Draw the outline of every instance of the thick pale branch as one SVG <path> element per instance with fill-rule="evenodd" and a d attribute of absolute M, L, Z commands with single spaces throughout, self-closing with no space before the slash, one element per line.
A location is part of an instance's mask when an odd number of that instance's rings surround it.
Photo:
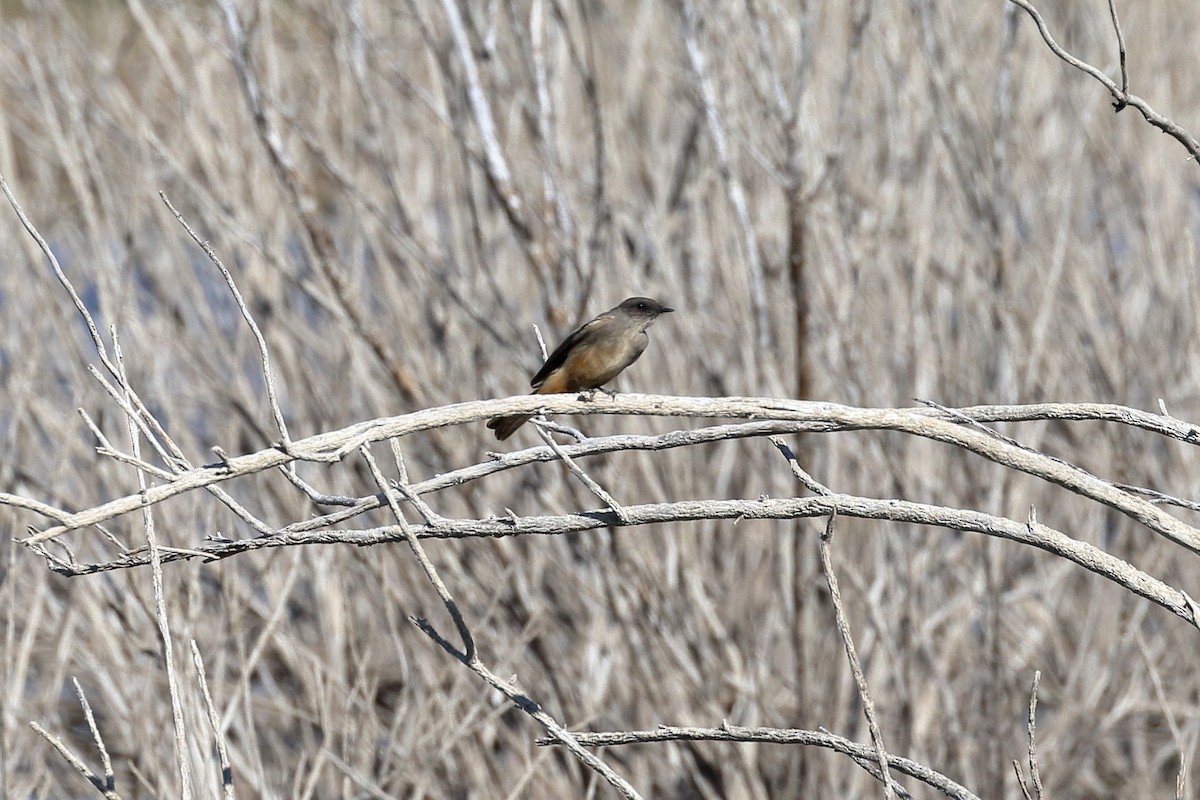
<path fill-rule="evenodd" d="M 397 417 L 377 419 L 292 442 L 286 449 L 278 447 L 185 471 L 173 481 L 70 515 L 58 525 L 22 540 L 27 545 L 42 543 L 69 531 L 92 525 L 206 486 L 302 460 L 320 462 L 337 462 L 362 445 L 425 430 L 480 421 L 493 416 L 518 413 L 635 414 L 681 417 L 732 417 L 811 422 L 818 431 L 865 430 L 895 430 L 947 443 L 969 450 L 1004 466 L 1029 473 L 1117 509 L 1160 534 L 1196 552 L 1200 552 L 1200 532 L 1152 504 L 1074 466 L 956 422 L 965 418 L 983 422 L 1001 419 L 1103 419 L 1142 427 L 1192 443 L 1200 437 L 1196 427 L 1161 415 L 1154 415 L 1121 406 L 1092 404 L 1052 404 L 951 409 L 866 409 L 828 403 L 745 397 L 700 398 L 647 395 L 622 395 L 584 401 L 574 395 L 531 395 L 500 400 L 476 401 L 418 411 Z"/>
<path fill-rule="evenodd" d="M 779 499 L 686 501 L 671 503 L 623 506 L 625 522 L 609 509 L 561 515 L 457 520 L 441 518 L 436 526 L 410 525 L 417 538 L 496 538 L 524 535 L 555 535 L 603 528 L 710 519 L 787 519 L 824 517 L 836 511 L 840 516 L 895 521 L 980 533 L 1031 545 L 1068 560 L 1114 582 L 1163 607 L 1194 625 L 1198 619 L 1188 596 L 1105 551 L 1032 520 L 1023 523 L 979 512 L 905 501 L 868 498 L 835 493 L 827 496 Z M 162 561 L 191 559 L 201 551 L 214 560 L 257 549 L 311 544 L 348 544 L 367 546 L 404 540 L 404 534 L 397 525 L 365 529 L 288 533 L 242 540 L 210 543 L 191 551 L 162 554 Z M 104 564 L 52 567 L 62 574 L 77 575 L 138 566 L 147 562 L 145 552 L 131 552 Z"/>
<path fill-rule="evenodd" d="M 0 504 L 32 511 L 51 519 L 65 523 L 74 515 L 37 500 L 7 493 L 0 493 Z"/>

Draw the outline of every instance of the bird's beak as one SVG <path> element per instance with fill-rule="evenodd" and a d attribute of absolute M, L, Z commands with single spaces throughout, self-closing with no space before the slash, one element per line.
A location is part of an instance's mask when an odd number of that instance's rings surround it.
<path fill-rule="evenodd" d="M 669 313 L 674 311 L 675 309 L 668 307 L 663 307 L 660 312 L 661 313 Z"/>

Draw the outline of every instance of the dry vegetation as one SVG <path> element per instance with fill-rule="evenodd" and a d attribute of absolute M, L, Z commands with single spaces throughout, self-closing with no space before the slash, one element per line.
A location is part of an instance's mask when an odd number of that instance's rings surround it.
<path fill-rule="evenodd" d="M 268 450 L 282 438 L 267 398 L 258 345 L 220 273 L 159 198 L 160 189 L 228 268 L 268 346 L 283 419 L 292 440 L 425 408 L 523 393 L 538 362 L 535 323 L 552 345 L 576 323 L 632 294 L 655 295 L 679 310 L 654 328 L 651 347 L 616 388 L 661 395 L 802 398 L 873 407 L 1093 400 L 1200 422 L 1197 164 L 1131 109 L 1115 116 L 1103 87 L 1054 58 L 1023 11 L 1002 1 L 706 2 L 579 1 L 188 3 L 129 0 L 124 4 L 6 4 L 0 20 L 0 173 L 51 247 L 138 395 L 193 466 Z M 673 726 L 821 729 L 873 747 L 821 564 L 830 557 L 885 747 L 990 798 L 1020 796 L 1011 761 L 1026 762 L 1029 685 L 1041 670 L 1036 743 L 1046 798 L 1173 797 L 1179 773 L 1196 786 L 1200 637 L 1186 602 L 1169 611 L 1057 554 L 997 536 L 840 514 L 828 552 L 820 549 L 828 508 L 807 519 L 706 518 L 554 535 L 426 540 L 425 549 L 473 633 L 482 665 L 517 684 L 570 731 L 618 731 Z M 160 606 L 148 565 L 67 578 L 15 539 L 54 521 L 1 504 L 0 796 L 81 797 L 86 782 L 28 723 L 36 722 L 100 772 L 101 762 L 70 679 L 87 694 L 121 797 L 181 797 L 185 766 L 192 797 L 222 796 L 215 740 L 225 743 L 237 797 L 616 797 L 616 791 L 563 748 L 537 746 L 545 730 L 431 641 L 408 617 L 423 616 L 457 647 L 452 620 L 384 507 L 332 528 L 384 530 L 388 544 L 285 546 L 163 564 Z M 941 442 L 884 429 L 796 434 L 786 440 L 817 484 L 803 487 L 778 449 L 761 436 L 665 450 L 594 455 L 576 461 L 625 508 L 697 499 L 818 498 L 823 486 L 840 494 L 931 503 L 1046 524 L 1183 590 L 1197 585 L 1197 556 L 1111 506 Z M 0 491 L 74 511 L 138 492 L 138 471 L 96 446 L 132 453 L 127 418 L 87 367 L 118 385 L 36 243 L 3 203 L 0 282 Z M 647 798 L 878 797 L 884 787 L 846 756 L 813 745 L 675 741 L 599 749 L 600 758 Z M 1200 498 L 1195 445 L 1124 424 L 1038 419 L 993 427 L 1110 481 Z M 1186 127 L 1200 128 L 1193 3 L 1117 3 L 1128 48 L 1130 90 Z M 434 513 L 453 520 L 562 515 L 605 507 L 561 462 L 526 465 L 422 495 Z M 483 427 L 486 409 L 467 423 L 417 430 L 397 440 L 412 484 L 541 442 L 532 424 L 499 449 Z M 260 534 L 211 493 L 192 491 L 153 506 L 157 546 L 192 550 Z M 1117 47 L 1105 2 L 1046 3 L 1047 24 L 1065 48 L 1117 76 Z M 271 530 L 326 512 L 278 472 L 253 471 L 219 486 Z M 148 542 L 140 511 L 47 542 L 49 556 L 100 565 Z M 339 463 L 299 463 L 296 474 L 324 494 L 361 498 L 380 491 L 368 460 L 353 447 Z M 597 436 L 700 428 L 709 405 L 687 414 L 555 417 Z M 221 732 L 212 734 L 190 642 L 202 657 Z M 175 685 L 169 686 L 157 609 L 165 607 Z M 161 470 L 184 470 L 141 438 L 141 457 Z M 401 477 L 385 441 L 371 449 L 387 479 Z M 891 770 L 915 798 L 939 793 Z M 433 523 L 400 497 L 414 531 Z M 1186 532 L 1195 513 L 1171 508 Z"/>

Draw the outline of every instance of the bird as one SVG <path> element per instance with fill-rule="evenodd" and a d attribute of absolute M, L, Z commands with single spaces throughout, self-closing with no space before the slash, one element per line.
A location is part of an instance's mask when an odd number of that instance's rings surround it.
<path fill-rule="evenodd" d="M 609 382 L 638 359 L 650 342 L 646 331 L 660 315 L 675 311 L 656 300 L 640 296 L 630 298 L 577 328 L 557 346 L 531 380 L 534 394 L 566 393 L 597 389 Z M 498 440 L 505 440 L 535 415 L 521 414 L 491 418 L 486 426 L 493 430 Z"/>

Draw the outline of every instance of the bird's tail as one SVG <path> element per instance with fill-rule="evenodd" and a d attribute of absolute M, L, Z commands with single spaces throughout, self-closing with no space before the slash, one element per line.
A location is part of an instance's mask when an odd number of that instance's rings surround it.
<path fill-rule="evenodd" d="M 502 441 L 508 438 L 520 427 L 535 416 L 533 415 L 514 415 L 512 416 L 503 416 L 490 419 L 487 423 L 488 428 L 494 430 L 497 439 Z"/>

